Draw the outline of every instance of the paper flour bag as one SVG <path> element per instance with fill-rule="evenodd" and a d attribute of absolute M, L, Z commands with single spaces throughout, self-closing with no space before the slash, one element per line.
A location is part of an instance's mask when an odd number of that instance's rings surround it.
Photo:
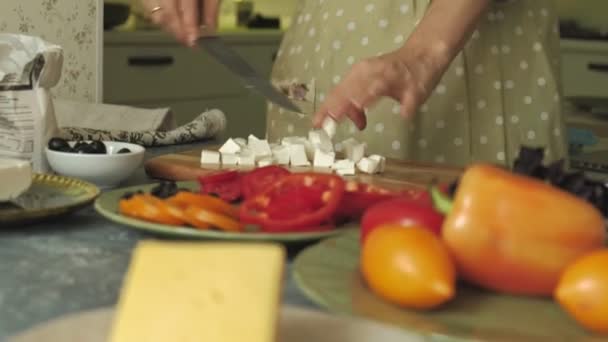
<path fill-rule="evenodd" d="M 32 161 L 34 172 L 49 172 L 44 150 L 47 142 L 51 137 L 57 134 L 57 127 L 50 89 L 59 82 L 63 63 L 63 53 L 60 47 L 45 41 L 37 37 L 13 34 L 0 34 L 0 157 L 18 158 Z"/>

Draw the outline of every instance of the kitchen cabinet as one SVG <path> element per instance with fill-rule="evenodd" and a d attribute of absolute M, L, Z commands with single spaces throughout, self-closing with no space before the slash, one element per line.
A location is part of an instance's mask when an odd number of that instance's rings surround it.
<path fill-rule="evenodd" d="M 202 51 L 181 46 L 166 34 L 155 30 L 151 31 L 113 32 L 106 32 L 104 39 L 104 48 L 103 99 L 105 103 L 121 104 L 147 108 L 171 107 L 178 124 L 185 124 L 207 109 L 218 108 L 226 113 L 228 125 L 226 136 L 245 136 L 252 133 L 263 137 L 265 133 L 265 123 L 266 101 L 260 96 L 245 89 L 238 78 Z M 270 75 L 274 56 L 279 47 L 282 34 L 280 30 L 256 30 L 236 29 L 228 32 L 219 32 L 225 42 L 241 55 L 262 75 Z"/>
<path fill-rule="evenodd" d="M 577 103 L 591 106 L 604 103 L 603 107 L 608 107 L 608 42 L 602 41 L 590 41 L 570 39 L 563 39 L 561 42 L 561 59 L 563 92 L 566 98 Z"/>

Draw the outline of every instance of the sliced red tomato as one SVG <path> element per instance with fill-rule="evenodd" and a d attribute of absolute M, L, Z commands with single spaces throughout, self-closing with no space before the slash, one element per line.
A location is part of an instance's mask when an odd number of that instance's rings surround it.
<path fill-rule="evenodd" d="M 384 188 L 355 181 L 348 181 L 345 186 L 345 193 L 341 203 L 336 213 L 336 221 L 356 220 L 360 218 L 365 210 L 375 204 L 386 200 L 394 198 L 401 194 L 397 192 L 388 190 Z"/>
<path fill-rule="evenodd" d="M 265 191 L 273 184 L 284 177 L 290 174 L 290 171 L 280 166 L 272 165 L 255 169 L 245 174 L 242 178 L 242 194 L 245 199 L 250 198 Z"/>
<path fill-rule="evenodd" d="M 202 194 L 215 195 L 226 201 L 232 202 L 241 198 L 241 174 L 237 171 L 232 170 L 230 171 L 223 171 L 199 177 L 200 191 Z"/>
<path fill-rule="evenodd" d="M 285 232 L 292 232 L 311 227 L 318 227 L 332 221 L 333 216 L 341 201 L 344 193 L 344 181 L 338 176 L 329 174 L 309 173 L 296 173 L 284 177 L 264 192 L 247 200 L 241 205 L 240 212 L 241 221 L 260 225 L 264 231 Z"/>

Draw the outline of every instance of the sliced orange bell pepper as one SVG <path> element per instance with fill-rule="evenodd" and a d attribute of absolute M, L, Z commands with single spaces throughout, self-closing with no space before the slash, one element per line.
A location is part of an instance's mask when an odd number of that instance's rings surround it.
<path fill-rule="evenodd" d="M 442 206 L 447 215 L 442 228 L 442 236 L 453 256 L 463 278 L 482 287 L 506 293 L 550 296 L 557 285 L 561 273 L 568 264 L 585 253 L 602 247 L 605 240 L 605 226 L 602 214 L 591 204 L 565 191 L 536 179 L 516 174 L 504 169 L 488 165 L 474 165 L 465 170 L 451 206 Z M 436 199 L 441 199 L 442 195 L 435 188 L 432 195 Z"/>
<path fill-rule="evenodd" d="M 234 232 L 239 232 L 243 230 L 243 226 L 240 222 L 229 217 L 194 205 L 191 205 L 185 209 L 184 213 L 188 223 L 198 228 L 204 227 L 206 225 L 205 229 L 209 226 L 217 228 L 225 231 Z"/>
<path fill-rule="evenodd" d="M 180 225 L 185 223 L 183 212 L 180 208 L 165 202 L 149 194 L 138 194 L 128 199 L 122 199 L 119 203 L 119 209 L 122 214 L 133 217 L 152 222 L 170 225 Z"/>
<path fill-rule="evenodd" d="M 198 194 L 186 191 L 181 191 L 166 200 L 166 201 L 184 209 L 192 205 L 233 217 L 238 217 L 238 209 L 229 203 L 219 198 L 208 195 Z"/>

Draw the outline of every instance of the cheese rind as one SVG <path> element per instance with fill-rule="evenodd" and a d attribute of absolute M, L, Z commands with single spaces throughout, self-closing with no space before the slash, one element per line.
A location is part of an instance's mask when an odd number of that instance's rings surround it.
<path fill-rule="evenodd" d="M 220 153 L 216 151 L 206 150 L 202 150 L 201 155 L 201 164 L 220 164 Z"/>
<path fill-rule="evenodd" d="M 15 199 L 30 188 L 32 181 L 32 171 L 31 162 L 17 159 L 0 158 L 0 202 L 6 202 Z"/>
<path fill-rule="evenodd" d="M 281 297 L 285 254 L 283 246 L 268 244 L 156 242 L 149 241 L 139 243 L 134 252 L 119 300 L 118 308 L 112 327 L 109 342 L 131 342 L 135 341 L 158 342 L 175 341 L 274 342 L 277 337 L 276 327 Z"/>

